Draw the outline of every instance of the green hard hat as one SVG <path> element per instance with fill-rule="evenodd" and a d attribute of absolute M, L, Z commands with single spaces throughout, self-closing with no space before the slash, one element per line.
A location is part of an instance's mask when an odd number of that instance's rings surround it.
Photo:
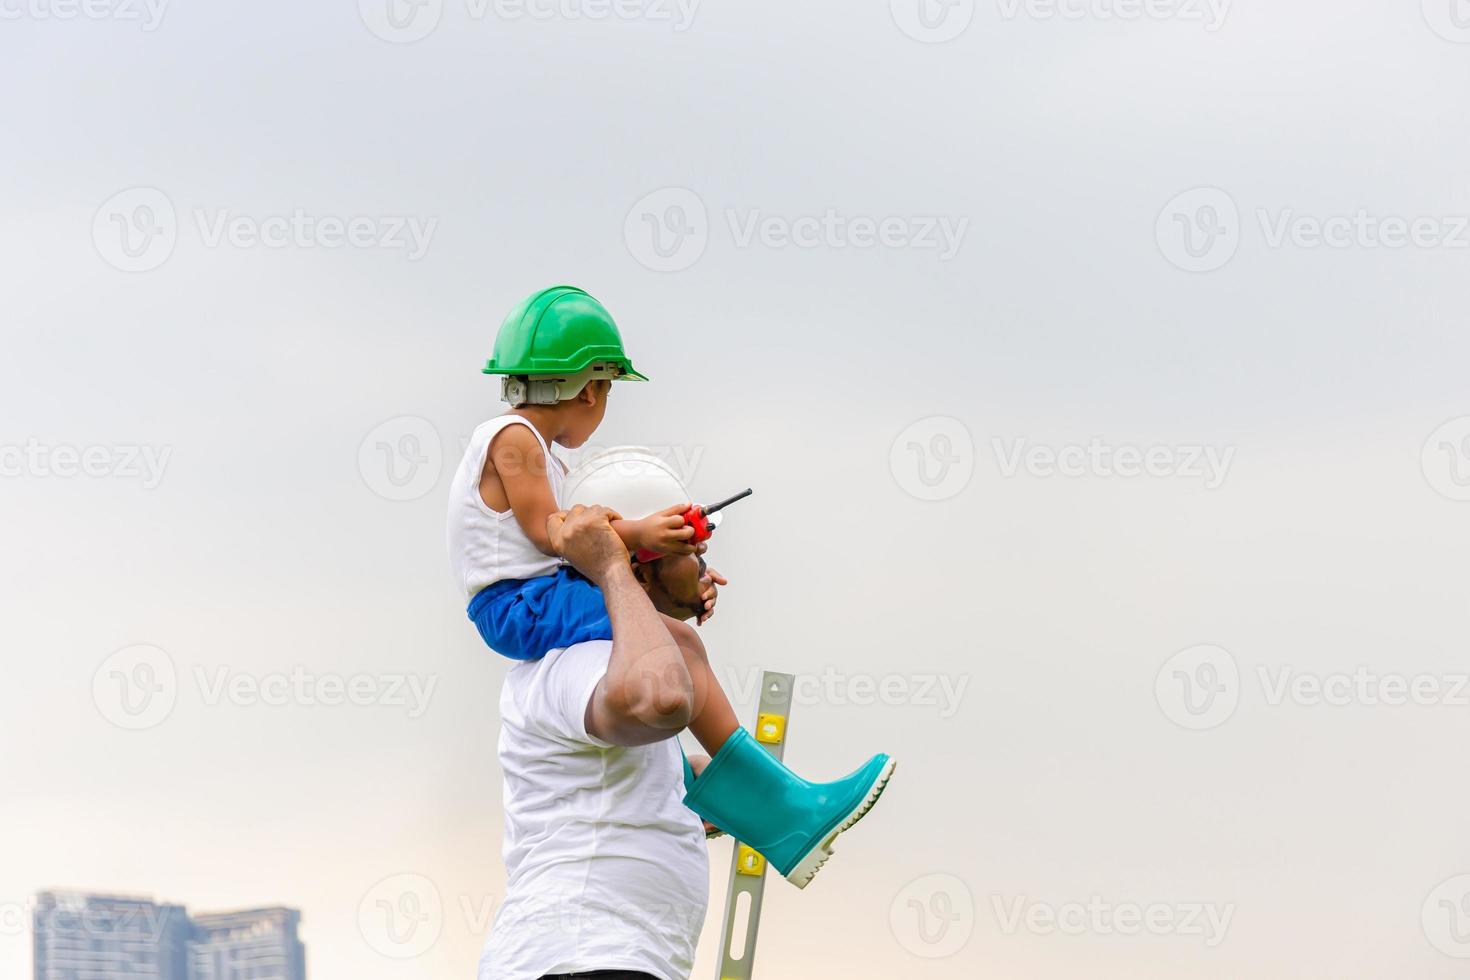
<path fill-rule="evenodd" d="M 602 304 L 582 289 L 570 286 L 557 286 L 540 291 L 518 304 L 504 320 L 497 335 L 493 354 L 482 371 L 487 374 L 538 376 L 579 372 L 596 363 L 611 363 L 621 370 L 620 377 L 644 381 L 648 379 L 635 370 L 625 353 L 619 331 L 611 316 Z"/>

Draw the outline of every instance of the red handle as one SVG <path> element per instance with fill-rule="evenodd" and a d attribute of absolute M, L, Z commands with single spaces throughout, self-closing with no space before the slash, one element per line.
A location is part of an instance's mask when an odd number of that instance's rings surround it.
<path fill-rule="evenodd" d="M 683 515 L 686 526 L 693 526 L 695 533 L 691 543 L 698 543 L 709 539 L 713 533 L 707 516 L 701 507 L 696 506 L 691 508 Z"/>

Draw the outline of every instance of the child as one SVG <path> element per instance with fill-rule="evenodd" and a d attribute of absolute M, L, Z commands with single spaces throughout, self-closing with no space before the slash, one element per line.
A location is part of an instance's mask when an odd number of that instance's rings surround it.
<path fill-rule="evenodd" d="M 563 285 L 539 292 L 518 305 L 502 324 L 485 373 L 502 375 L 502 396 L 513 408 L 476 428 L 451 488 L 448 544 L 457 575 L 469 599 L 468 614 L 489 647 L 514 660 L 534 660 L 576 643 L 613 637 L 601 591 L 557 556 L 546 531 L 547 518 L 561 508 L 566 468 L 550 446 L 582 447 L 602 421 L 613 380 L 648 380 L 632 367 L 610 314 L 585 291 Z M 688 729 L 713 759 L 698 781 L 686 775 L 691 790 L 685 801 L 704 818 L 764 854 L 792 882 L 803 888 L 830 855 L 831 841 L 871 809 L 892 773 L 895 763 L 880 754 L 847 778 L 828 784 L 807 783 L 781 765 L 743 730 L 710 667 L 698 634 L 686 624 L 665 615 L 665 624 L 683 653 L 696 689 L 706 696 Z M 683 525 L 688 495 L 680 493 L 665 509 L 612 522 L 631 554 L 642 548 L 672 558 L 694 554 L 693 529 Z"/>

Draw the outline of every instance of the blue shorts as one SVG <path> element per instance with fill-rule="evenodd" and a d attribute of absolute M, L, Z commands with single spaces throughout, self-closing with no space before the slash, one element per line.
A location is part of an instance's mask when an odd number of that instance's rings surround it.
<path fill-rule="evenodd" d="M 551 650 L 594 639 L 612 639 L 612 631 L 603 596 L 598 587 L 570 566 L 562 566 L 553 574 L 525 580 L 505 580 L 494 583 L 475 595 L 466 611 L 490 649 L 512 660 L 525 661 L 541 659 Z"/>

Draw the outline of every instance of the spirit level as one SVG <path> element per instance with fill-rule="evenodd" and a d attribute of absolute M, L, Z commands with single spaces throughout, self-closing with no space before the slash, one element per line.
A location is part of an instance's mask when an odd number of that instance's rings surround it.
<path fill-rule="evenodd" d="M 737 842 L 732 858 L 724 921 L 721 934 L 719 980 L 752 980 L 754 956 L 765 883 L 766 860 L 753 849 Z M 763 674 L 760 702 L 754 734 L 757 741 L 777 759 L 782 759 L 789 731 L 789 721 L 793 699 L 794 675 L 765 670 Z"/>

